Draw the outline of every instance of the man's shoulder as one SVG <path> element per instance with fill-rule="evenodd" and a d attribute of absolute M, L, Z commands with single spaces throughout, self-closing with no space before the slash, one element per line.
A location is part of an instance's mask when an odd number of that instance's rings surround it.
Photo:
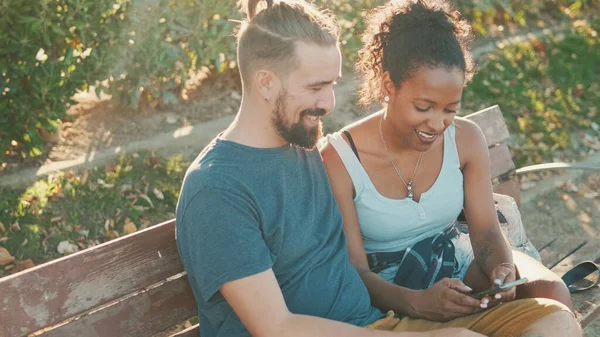
<path fill-rule="evenodd" d="M 217 188 L 224 187 L 230 180 L 226 178 L 232 176 L 227 173 L 229 168 L 236 165 L 231 165 L 234 157 L 227 149 L 220 146 L 214 141 L 203 149 L 203 150 L 195 159 L 188 168 L 184 179 L 182 193 L 189 190 L 196 191 L 208 188 Z"/>

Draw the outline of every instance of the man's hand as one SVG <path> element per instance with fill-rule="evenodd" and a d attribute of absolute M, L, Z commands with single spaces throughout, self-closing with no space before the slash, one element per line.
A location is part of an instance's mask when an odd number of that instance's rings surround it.
<path fill-rule="evenodd" d="M 467 295 L 465 295 L 473 290 L 459 280 L 454 279 L 444 278 L 434 284 L 431 288 L 421 291 L 412 304 L 414 308 L 415 313 L 410 315 L 420 318 L 436 321 L 448 321 L 457 318 L 480 312 L 485 309 L 481 308 L 481 301 Z"/>

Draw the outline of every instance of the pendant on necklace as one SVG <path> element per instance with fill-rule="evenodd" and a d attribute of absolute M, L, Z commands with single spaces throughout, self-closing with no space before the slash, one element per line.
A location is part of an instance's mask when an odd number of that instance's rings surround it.
<path fill-rule="evenodd" d="M 411 198 L 409 199 L 414 200 L 414 195 L 412 191 L 412 184 L 408 184 L 410 185 L 407 185 L 408 193 L 408 198 Z"/>

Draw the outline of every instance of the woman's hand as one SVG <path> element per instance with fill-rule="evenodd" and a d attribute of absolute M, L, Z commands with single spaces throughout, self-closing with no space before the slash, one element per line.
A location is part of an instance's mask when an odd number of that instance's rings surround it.
<path fill-rule="evenodd" d="M 445 278 L 435 283 L 430 289 L 418 291 L 418 294 L 411 305 L 415 312 L 408 314 L 411 316 L 436 321 L 448 321 L 457 318 L 480 312 L 483 310 L 482 306 L 483 300 L 479 300 L 465 294 L 472 292 L 472 289 L 465 285 L 462 281 L 454 279 Z"/>
<path fill-rule="evenodd" d="M 516 277 L 516 272 L 515 267 L 513 263 L 506 262 L 498 265 L 494 268 L 490 276 L 491 282 L 493 287 L 497 287 L 503 284 L 515 281 Z M 514 300 L 516 296 L 516 286 L 495 295 L 494 296 L 495 302 L 505 302 Z"/>

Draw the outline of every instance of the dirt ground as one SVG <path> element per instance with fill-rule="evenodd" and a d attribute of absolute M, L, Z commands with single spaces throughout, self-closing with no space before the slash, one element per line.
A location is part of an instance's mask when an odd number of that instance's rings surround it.
<path fill-rule="evenodd" d="M 11 174 L 25 168 L 37 167 L 51 163 L 74 159 L 95 152 L 124 145 L 149 138 L 160 133 L 172 131 L 182 127 L 196 124 L 223 116 L 236 113 L 241 100 L 239 79 L 235 76 L 223 76 L 219 80 L 200 86 L 199 90 L 190 92 L 188 100 L 168 107 L 141 105 L 138 110 L 110 104 L 108 96 L 96 97 L 93 88 L 86 92 L 80 92 L 73 97 L 79 103 L 69 108 L 58 133 L 45 136 L 47 143 L 44 156 L 22 160 L 16 156 L 8 158 L 8 165 L 4 170 L 0 169 L 0 177 Z"/>
<path fill-rule="evenodd" d="M 548 236 L 555 237 L 585 237 L 588 241 L 600 240 L 600 198 L 597 194 L 600 190 L 600 173 L 586 173 L 578 177 L 567 181 L 567 183 L 562 183 L 564 176 L 553 176 L 544 184 L 552 184 L 556 187 L 545 193 L 539 194 L 536 190 L 539 186 L 531 185 L 529 190 L 523 191 L 524 195 L 531 196 L 530 200 L 521 205 L 521 212 L 527 235 L 535 242 L 543 242 Z M 585 337 L 600 337 L 600 319 L 595 319 L 585 330 Z"/>

